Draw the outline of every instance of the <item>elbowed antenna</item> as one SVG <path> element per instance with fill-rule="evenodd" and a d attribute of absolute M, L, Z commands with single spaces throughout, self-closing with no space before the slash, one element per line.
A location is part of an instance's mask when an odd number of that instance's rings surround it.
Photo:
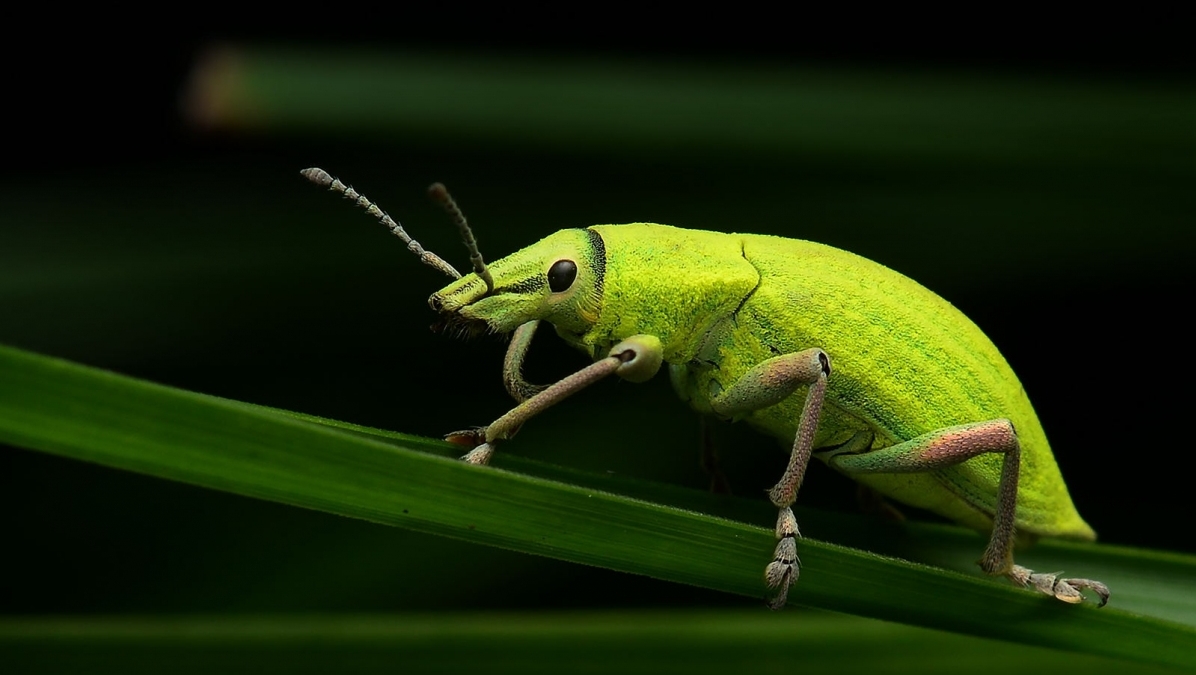
<path fill-rule="evenodd" d="M 407 245 L 408 249 L 417 255 L 421 261 L 455 279 L 459 279 L 462 275 L 448 263 L 438 256 L 426 250 L 406 233 L 402 226 L 364 196 L 320 168 L 312 167 L 301 171 L 300 174 L 315 184 L 341 194 L 371 214 Z M 470 247 L 471 253 L 476 251 L 476 242 Z M 472 234 L 467 240 L 467 247 L 472 241 Z M 488 281 L 488 287 L 492 289 L 492 282 Z"/>
<path fill-rule="evenodd" d="M 455 223 L 469 252 L 472 265 L 477 276 L 487 284 L 487 293 L 494 291 L 494 282 L 490 272 L 486 266 L 475 239 L 463 214 L 442 183 L 437 182 L 431 185 L 428 189 L 429 196 L 441 205 Z"/>

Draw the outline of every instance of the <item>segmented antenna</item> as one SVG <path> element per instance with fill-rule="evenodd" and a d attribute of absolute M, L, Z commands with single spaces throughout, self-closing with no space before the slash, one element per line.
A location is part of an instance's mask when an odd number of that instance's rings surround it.
<path fill-rule="evenodd" d="M 442 183 L 434 183 L 428 189 L 429 196 L 441 205 L 457 226 L 463 240 L 469 252 L 471 262 L 475 272 L 486 284 L 488 293 L 494 291 L 494 282 L 490 272 L 486 266 L 475 239 L 463 214 Z"/>
<path fill-rule="evenodd" d="M 320 168 L 313 167 L 300 171 L 305 178 L 318 185 L 340 194 L 345 198 L 352 201 L 373 216 L 406 244 L 408 249 L 419 257 L 421 261 L 455 279 L 459 279 L 462 275 L 448 263 L 436 255 L 426 250 L 406 233 L 402 226 L 364 196 Z M 477 251 L 471 234 L 466 242 L 471 251 Z"/>

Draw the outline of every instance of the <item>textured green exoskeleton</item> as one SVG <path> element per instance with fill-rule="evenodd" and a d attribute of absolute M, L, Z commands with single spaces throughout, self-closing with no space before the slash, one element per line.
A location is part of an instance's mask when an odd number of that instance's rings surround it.
<path fill-rule="evenodd" d="M 432 295 L 429 302 L 448 326 L 471 332 L 514 333 L 503 370 L 507 390 L 521 403 L 486 428 L 452 434 L 449 439 L 472 448 L 463 459 L 480 465 L 527 420 L 572 393 L 613 373 L 633 381 L 647 380 L 666 364 L 676 392 L 700 413 L 745 422 L 791 446 L 790 466 L 768 496 L 778 508 L 777 546 L 764 578 L 777 593 L 771 606 L 781 607 L 798 575 L 797 524 L 790 509 L 810 458 L 815 457 L 878 493 L 992 534 L 978 565 L 984 570 L 1068 602 L 1081 602 L 1086 588 L 1107 602 L 1108 588 L 1096 581 L 1036 573 L 1013 563 L 1013 541 L 1045 536 L 1092 540 L 1096 535 L 1076 511 L 1031 403 L 1013 371 L 983 332 L 946 300 L 901 274 L 859 256 L 821 244 L 771 236 L 697 231 L 637 222 L 563 230 L 487 266 L 468 235 L 475 270 Z M 559 336 L 594 359 L 594 364 L 546 388 L 526 383 L 519 372 L 534 331 L 541 320 L 552 324 Z M 427 262 L 441 270 L 453 268 L 421 248 L 375 206 L 322 171 L 310 169 L 304 175 L 365 205 Z M 442 187 L 434 192 L 466 232 L 468 228 Z"/>

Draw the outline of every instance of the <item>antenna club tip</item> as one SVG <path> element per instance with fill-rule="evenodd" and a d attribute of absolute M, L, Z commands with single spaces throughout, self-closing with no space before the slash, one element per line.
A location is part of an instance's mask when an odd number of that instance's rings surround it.
<path fill-rule="evenodd" d="M 443 183 L 437 182 L 429 186 L 427 191 L 430 197 L 438 201 L 443 202 L 448 200 L 448 193 L 447 189 Z"/>
<path fill-rule="evenodd" d="M 332 184 L 334 179 L 329 173 L 318 167 L 310 167 L 299 172 L 310 181 L 320 186 L 327 187 Z"/>

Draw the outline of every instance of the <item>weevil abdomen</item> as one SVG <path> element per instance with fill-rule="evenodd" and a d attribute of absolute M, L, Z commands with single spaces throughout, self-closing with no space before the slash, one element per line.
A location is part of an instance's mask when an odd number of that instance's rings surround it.
<path fill-rule="evenodd" d="M 878 450 L 946 427 L 1001 418 L 1011 419 L 1021 442 L 1022 458 L 1016 522 L 1019 532 L 1092 540 L 1095 534 L 1077 513 L 1030 401 L 1012 369 L 984 333 L 947 301 L 903 275 L 854 254 L 816 243 L 761 235 L 724 235 L 741 243 L 743 259 L 757 271 L 759 282 L 737 307 L 712 326 L 699 355 L 670 369 L 679 394 L 699 411 L 710 412 L 710 399 L 756 364 L 773 357 L 817 346 L 827 352 L 834 366 L 814 444 L 815 450 L 837 445 L 862 432 L 873 434 L 869 450 Z M 997 502 L 1002 456 L 987 454 L 930 473 L 880 474 L 852 477 L 898 501 L 929 510 L 979 530 L 990 530 Z M 792 443 L 803 402 L 800 392 L 775 405 L 749 413 L 743 420 L 787 444 Z"/>

